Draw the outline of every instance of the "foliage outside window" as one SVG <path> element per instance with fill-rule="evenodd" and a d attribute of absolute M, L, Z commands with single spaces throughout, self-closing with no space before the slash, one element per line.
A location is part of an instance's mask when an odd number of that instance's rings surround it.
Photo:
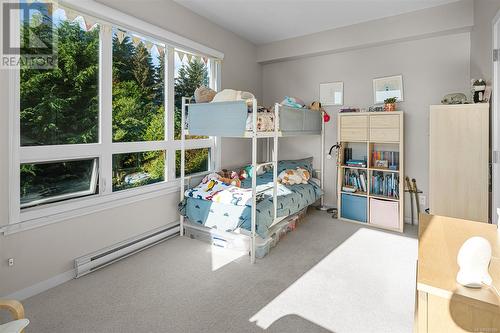
<path fill-rule="evenodd" d="M 164 139 L 165 121 L 164 95 L 165 87 L 164 73 L 165 69 L 165 55 L 164 46 L 154 44 L 146 39 L 128 35 L 115 28 L 113 35 L 113 142 L 159 141 Z"/>
<path fill-rule="evenodd" d="M 39 19 L 35 16 L 30 19 L 26 17 L 21 23 L 21 38 L 26 39 L 34 33 L 38 35 L 46 34 L 53 30 L 57 36 L 58 44 L 58 66 L 54 69 L 32 69 L 21 65 L 20 78 L 20 112 L 21 146 L 68 144 L 93 143 L 98 142 L 98 127 L 99 105 L 98 91 L 99 69 L 99 27 L 97 26 L 89 31 L 82 29 L 80 20 L 71 22 L 61 19 L 60 23 L 53 26 L 32 22 Z M 21 47 L 21 54 L 27 54 L 33 50 Z M 22 45 L 29 45 L 26 40 Z"/>
<path fill-rule="evenodd" d="M 165 180 L 165 153 L 162 151 L 152 151 L 148 152 L 120 154 L 113 155 L 113 190 L 116 191 L 132 188 L 155 183 Z"/>
<path fill-rule="evenodd" d="M 185 53 L 181 51 L 176 51 L 175 56 L 175 84 L 174 88 L 175 94 L 175 122 L 174 137 L 177 141 L 181 139 L 181 127 L 182 115 L 181 111 L 182 107 L 182 97 L 193 97 L 196 89 L 200 86 L 209 86 L 209 71 L 208 60 L 206 61 L 201 57 L 196 57 Z M 195 139 L 208 138 L 205 136 L 191 136 L 187 135 L 185 139 Z"/>
<path fill-rule="evenodd" d="M 185 151 L 185 175 L 188 175 L 206 171 L 209 169 L 209 164 L 210 152 L 209 148 L 203 148 L 199 149 L 191 149 Z M 181 151 L 177 150 L 176 153 L 176 177 L 180 177 L 181 173 Z"/>
<path fill-rule="evenodd" d="M 193 95 L 196 87 L 214 82 L 210 68 L 210 60 L 192 54 L 188 57 L 179 57 L 179 53 L 165 44 L 144 36 L 102 23 L 94 24 L 95 20 L 82 14 L 56 7 L 53 17 L 53 25 L 41 24 L 35 15 L 21 20 L 20 35 L 23 40 L 29 38 L 28 30 L 42 36 L 51 32 L 57 35 L 58 43 L 56 49 L 58 64 L 54 69 L 35 69 L 21 66 L 19 75 L 20 107 L 19 112 L 20 130 L 19 135 L 21 164 L 17 164 L 20 173 L 19 190 L 20 196 L 19 207 L 26 208 L 75 198 L 131 189 L 168 180 L 168 175 L 180 173 L 180 159 L 179 144 L 173 140 L 180 138 L 180 109 L 181 97 Z M 208 170 L 210 148 L 186 150 L 187 163 L 186 168 L 187 174 Z M 167 110 L 166 106 L 168 82 L 174 82 L 174 110 Z M 167 74 L 167 58 L 174 53 L 174 73 Z M 167 133 L 167 112 L 172 114 L 174 133 Z M 45 153 L 31 157 L 35 147 Z M 102 73 L 112 73 L 111 80 L 105 78 Z M 34 51 L 21 48 L 21 54 Z M 111 180 L 104 179 L 109 174 L 113 176 Z M 106 101 L 111 101 L 111 109 L 107 106 Z M 111 114 L 110 119 L 102 114 Z"/>

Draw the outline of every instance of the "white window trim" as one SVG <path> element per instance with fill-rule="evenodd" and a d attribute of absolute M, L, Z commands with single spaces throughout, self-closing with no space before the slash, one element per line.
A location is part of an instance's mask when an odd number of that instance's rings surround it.
<path fill-rule="evenodd" d="M 222 59 L 225 54 L 91 0 L 65 0 L 59 2 L 64 6 L 102 20 L 100 54 L 100 90 L 99 143 L 90 144 L 20 147 L 20 93 L 19 89 L 20 75 L 18 70 L 9 70 L 9 150 L 11 160 L 9 164 L 9 224 L 0 227 L 0 232 L 10 234 L 94 213 L 99 211 L 165 195 L 179 191 L 180 182 L 175 176 L 175 152 L 181 148 L 180 140 L 174 140 L 174 46 L 199 54 Z M 166 80 L 166 116 L 165 140 L 150 142 L 112 143 L 112 112 L 103 112 L 103 110 L 112 110 L 112 33 L 111 27 L 115 25 L 151 37 L 167 45 Z M 96 195 L 20 210 L 20 164 L 86 158 L 99 157 L 99 184 L 100 192 Z M 112 192 L 112 155 L 119 153 L 141 152 L 161 149 L 167 151 L 165 181 L 140 187 L 116 192 Z M 210 148 L 211 154 L 209 170 L 214 170 L 220 168 L 220 137 L 195 140 L 186 140 L 185 149 Z M 216 77 L 215 88 L 219 89 L 221 85 L 220 65 L 211 61 Z"/>

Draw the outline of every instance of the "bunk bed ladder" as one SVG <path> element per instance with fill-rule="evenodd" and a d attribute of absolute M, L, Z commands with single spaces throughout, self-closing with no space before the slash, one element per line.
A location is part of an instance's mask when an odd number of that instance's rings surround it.
<path fill-rule="evenodd" d="M 258 144 L 257 116 L 258 108 L 256 99 L 253 99 L 252 122 L 253 126 L 252 127 L 252 200 L 251 223 L 251 247 L 250 251 L 251 263 L 255 263 L 256 241 L 256 223 L 257 215 L 256 217 L 257 195 L 257 170 L 259 166 L 272 164 L 273 168 L 273 222 L 275 222 L 277 218 L 277 189 L 278 167 L 278 148 L 279 126 L 279 104 L 275 103 L 275 117 L 274 121 L 273 142 L 272 161 L 270 164 L 269 162 L 260 164 L 257 162 Z M 268 143 L 267 147 L 270 148 Z M 268 151 L 268 157 L 269 155 L 269 149 Z"/>

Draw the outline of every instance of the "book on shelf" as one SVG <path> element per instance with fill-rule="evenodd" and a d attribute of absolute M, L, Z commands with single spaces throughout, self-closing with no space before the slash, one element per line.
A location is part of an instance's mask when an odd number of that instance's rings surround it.
<path fill-rule="evenodd" d="M 353 186 L 343 186 L 342 189 L 343 192 L 352 193 L 353 193 L 357 192 L 357 188 Z"/>
<path fill-rule="evenodd" d="M 399 170 L 399 152 L 395 151 L 372 151 L 371 162 L 372 167 L 377 168 L 387 168 L 391 170 Z"/>
<path fill-rule="evenodd" d="M 366 179 L 366 174 L 364 171 L 352 170 L 346 170 L 344 174 L 343 185 L 343 187 L 352 187 L 356 189 L 356 191 L 367 192 Z"/>
<path fill-rule="evenodd" d="M 362 160 L 347 160 L 345 163 L 346 166 L 355 167 L 366 168 L 366 161 Z"/>
<path fill-rule="evenodd" d="M 373 172 L 371 179 L 370 194 L 388 197 L 398 199 L 399 197 L 399 175 L 393 173 L 389 174 L 385 174 L 382 172 Z"/>

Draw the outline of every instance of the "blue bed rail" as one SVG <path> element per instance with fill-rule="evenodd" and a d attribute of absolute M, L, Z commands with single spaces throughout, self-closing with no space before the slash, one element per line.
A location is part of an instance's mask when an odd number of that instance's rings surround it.
<path fill-rule="evenodd" d="M 230 101 L 224 102 L 189 104 L 188 107 L 187 119 L 188 125 L 188 131 L 190 135 L 197 135 L 229 137 L 244 137 L 246 132 L 246 125 L 248 114 L 248 109 L 245 101 Z M 321 112 L 307 109 L 299 109 L 283 106 L 279 106 L 279 126 L 280 136 L 321 135 Z"/>

